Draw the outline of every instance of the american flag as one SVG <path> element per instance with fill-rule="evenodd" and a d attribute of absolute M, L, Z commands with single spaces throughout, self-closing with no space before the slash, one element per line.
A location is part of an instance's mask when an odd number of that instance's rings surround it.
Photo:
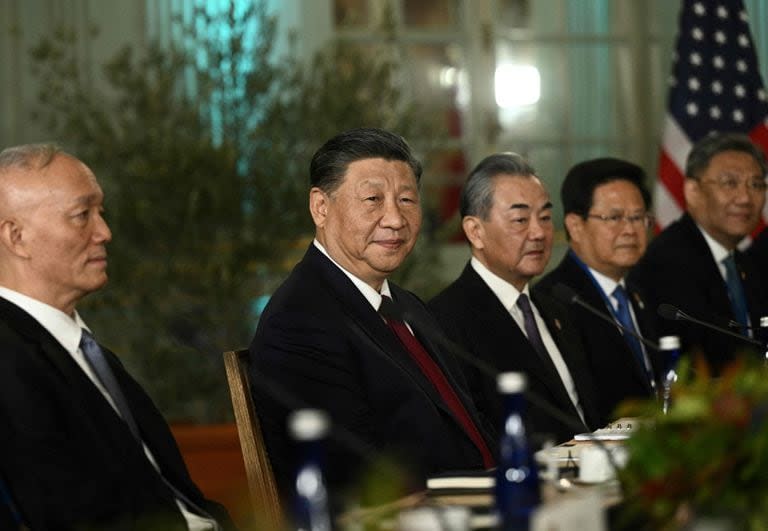
<path fill-rule="evenodd" d="M 747 134 L 768 153 L 768 103 L 749 29 L 747 13 L 742 0 L 684 0 L 679 21 L 679 32 L 673 62 L 668 102 L 662 138 L 658 180 L 655 192 L 657 229 L 661 229 L 679 217 L 684 208 L 683 185 L 685 162 L 693 144 L 712 131 L 733 131 Z M 768 207 L 763 213 L 763 220 L 768 219 Z"/>

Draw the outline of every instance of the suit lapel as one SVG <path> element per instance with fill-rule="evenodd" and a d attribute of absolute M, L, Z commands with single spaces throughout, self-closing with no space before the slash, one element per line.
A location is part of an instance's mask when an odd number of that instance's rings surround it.
<path fill-rule="evenodd" d="M 582 269 L 569 252 L 564 260 L 563 269 L 568 278 L 567 283 L 590 305 L 605 312 L 609 317 L 614 317 L 613 309 L 609 307 L 599 288 L 586 271 Z M 609 322 L 605 322 L 605 327 L 611 329 L 619 343 L 615 343 L 615 346 L 622 349 L 628 361 L 637 380 L 650 392 L 651 386 L 644 367 L 641 366 L 639 361 L 624 337 L 623 332 L 617 327 L 612 327 Z M 645 336 L 644 320 L 646 321 L 645 303 L 637 291 L 627 286 L 630 300 L 640 329 L 638 332 Z M 642 305 L 643 311 L 639 310 Z"/>
<path fill-rule="evenodd" d="M 435 388 L 416 364 L 405 347 L 389 328 L 379 314 L 370 304 L 346 275 L 312 244 L 305 257 L 309 265 L 319 273 L 349 320 L 350 329 L 357 337 L 371 346 L 371 355 L 379 356 L 395 364 L 427 395 L 433 403 L 447 414 L 454 417 Z"/>
<path fill-rule="evenodd" d="M 497 339 L 495 343 L 499 346 L 498 351 L 489 354 L 496 358 L 498 367 L 510 366 L 505 360 L 514 357 L 520 367 L 531 377 L 537 378 L 560 406 L 576 413 L 572 403 L 566 391 L 558 372 L 550 359 L 545 360 L 535 352 L 528 339 L 498 298 L 472 267 L 468 263 L 458 281 L 463 290 L 473 299 L 469 306 L 478 310 L 478 321 L 484 323 Z"/>

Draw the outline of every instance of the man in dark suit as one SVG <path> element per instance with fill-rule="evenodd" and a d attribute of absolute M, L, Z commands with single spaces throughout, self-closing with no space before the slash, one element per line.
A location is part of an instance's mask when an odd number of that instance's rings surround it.
<path fill-rule="evenodd" d="M 313 156 L 310 167 L 309 207 L 316 229 L 314 242 L 266 307 L 250 348 L 253 362 L 252 385 L 270 457 L 283 497 L 292 496 L 296 463 L 284 422 L 290 408 L 311 407 L 327 411 L 332 423 L 326 476 L 335 495 L 354 491 L 376 460 L 388 459 L 399 465 L 414 489 L 423 489 L 426 475 L 446 470 L 491 467 L 494 462 L 494 445 L 465 390 L 462 376 L 454 361 L 433 340 L 438 327 L 419 298 L 386 280 L 400 265 L 413 248 L 422 222 L 418 183 L 422 168 L 403 139 L 384 130 L 365 128 L 342 133 L 326 142 Z"/>
<path fill-rule="evenodd" d="M 692 148 L 686 163 L 684 193 L 687 212 L 678 220 L 667 227 L 651 242 L 645 255 L 629 275 L 652 297 L 654 309 L 659 303 L 668 303 L 697 318 L 723 326 L 732 321 L 739 324 L 733 329 L 748 337 L 753 334 L 747 326 L 758 326 L 760 317 L 768 314 L 768 296 L 763 272 L 756 270 L 750 259 L 737 249 L 739 242 L 756 228 L 765 201 L 766 185 L 766 161 L 763 152 L 745 136 L 731 133 L 718 133 L 705 137 Z M 681 336 L 683 352 L 702 352 L 716 373 L 739 352 L 751 351 L 748 343 L 701 326 L 680 321 L 660 322 L 664 332 Z"/>
<path fill-rule="evenodd" d="M 575 433 L 600 427 L 600 420 L 597 414 L 593 386 L 577 331 L 568 320 L 567 309 L 546 294 L 530 293 L 529 281 L 543 271 L 550 257 L 553 235 L 550 198 L 531 166 L 517 154 L 506 153 L 488 156 L 472 170 L 462 189 L 460 205 L 463 229 L 471 247 L 472 257 L 460 277 L 431 301 L 429 306 L 448 336 L 472 355 L 497 371 L 520 371 L 527 374 L 529 391 L 547 403 L 543 405 L 531 400 L 529 406 L 528 421 L 531 431 L 553 435 L 558 441 L 569 440 Z M 464 363 L 464 370 L 478 408 L 496 421 L 500 422 L 503 406 L 492 379 L 472 363 Z"/>
<path fill-rule="evenodd" d="M 145 530 L 221 529 L 219 524 L 230 525 L 225 510 L 205 499 L 190 478 L 168 426 L 145 392 L 126 372 L 116 356 L 97 344 L 75 307 L 82 297 L 102 287 L 107 282 L 107 245 L 112 235 L 102 215 L 103 193 L 89 167 L 52 145 L 25 145 L 0 152 L 0 412 L 0 475 L 5 481 L 11 499 L 25 525 L 34 530 L 100 529 Z"/>
<path fill-rule="evenodd" d="M 561 199 L 565 216 L 565 228 L 570 248 L 558 266 L 537 283 L 534 292 L 544 291 L 550 293 L 559 283 L 567 286 L 584 301 L 631 330 L 653 341 L 657 341 L 655 309 L 646 305 L 645 298 L 638 288 L 624 281 L 626 274 L 645 252 L 652 218 L 648 213 L 650 194 L 644 183 L 645 173 L 638 165 L 614 158 L 599 158 L 576 164 L 567 174 L 561 189 Z M 581 307 L 573 306 L 570 313 L 579 330 L 585 348 L 598 397 L 600 417 L 607 422 L 615 419 L 614 409 L 623 400 L 629 398 L 647 398 L 653 396 L 656 382 L 654 360 L 658 366 L 657 353 L 629 334 Z"/>

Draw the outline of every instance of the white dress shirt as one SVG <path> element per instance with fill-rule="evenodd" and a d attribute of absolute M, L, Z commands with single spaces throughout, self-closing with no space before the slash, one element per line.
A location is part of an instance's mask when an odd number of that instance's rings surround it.
<path fill-rule="evenodd" d="M 496 296 L 507 310 L 523 334 L 527 337 L 524 324 L 524 318 L 522 312 L 517 305 L 517 300 L 522 292 L 529 297 L 535 320 L 543 343 L 557 371 L 566 390 L 582 421 L 586 423 L 572 376 L 544 320 L 530 296 L 530 289 L 527 283 L 521 293 L 514 286 L 493 273 L 473 256 L 470 262 L 473 268 Z"/>
<path fill-rule="evenodd" d="M 56 308 L 8 288 L 0 286 L 0 296 L 19 307 L 35 319 L 42 327 L 46 329 L 71 356 L 112 407 L 117 415 L 120 414 L 112 398 L 96 375 L 79 347 L 81 335 L 81 328 L 89 329 L 76 311 L 72 317 Z M 187 524 L 190 531 L 206 531 L 215 529 L 215 522 L 190 512 L 182 501 L 177 499 L 176 502 Z M 142 441 L 143 449 L 146 456 L 155 469 L 160 473 L 159 467 L 154 457 L 146 444 Z"/>

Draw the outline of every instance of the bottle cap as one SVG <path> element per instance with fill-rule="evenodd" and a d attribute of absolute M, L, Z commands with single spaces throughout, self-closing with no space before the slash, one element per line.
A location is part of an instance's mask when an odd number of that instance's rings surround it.
<path fill-rule="evenodd" d="M 518 393 L 522 392 L 526 389 L 527 385 L 526 375 L 524 373 L 516 372 L 506 372 L 498 375 L 497 380 L 497 386 L 500 393 Z"/>
<path fill-rule="evenodd" d="M 289 415 L 288 420 L 289 432 L 294 439 L 301 441 L 316 440 L 324 437 L 329 432 L 330 422 L 328 416 L 324 411 L 316 409 L 301 409 L 293 412 Z"/>
<path fill-rule="evenodd" d="M 768 316 L 762 316 L 761 318 L 760 316 L 759 326 L 764 328 L 768 328 Z"/>
<path fill-rule="evenodd" d="M 659 347 L 661 350 L 665 350 L 680 349 L 680 340 L 678 336 L 664 336 L 659 339 Z"/>

